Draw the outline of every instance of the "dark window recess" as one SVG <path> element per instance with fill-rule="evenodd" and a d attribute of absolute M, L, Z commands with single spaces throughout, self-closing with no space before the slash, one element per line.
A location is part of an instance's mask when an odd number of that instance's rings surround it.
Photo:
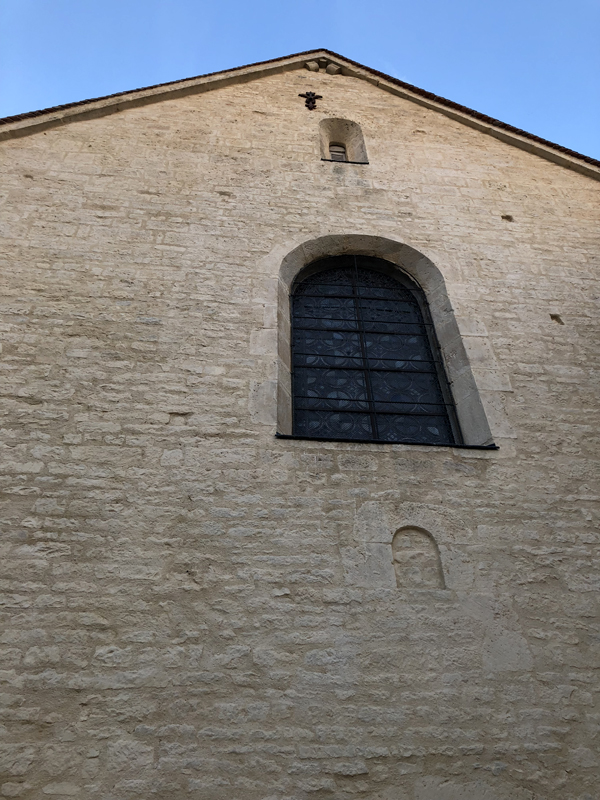
<path fill-rule="evenodd" d="M 336 161 L 346 162 L 348 160 L 347 157 L 346 147 L 341 144 L 331 143 L 329 146 L 329 152 L 331 160 Z"/>
<path fill-rule="evenodd" d="M 408 279 L 396 278 L 376 268 L 390 271 L 390 266 L 380 260 L 362 256 L 341 256 L 323 260 L 314 266 L 317 271 L 296 285 L 292 298 L 293 389 L 294 397 L 294 435 L 315 438 L 438 444 L 461 444 L 460 433 L 424 296 L 419 288 Z"/>

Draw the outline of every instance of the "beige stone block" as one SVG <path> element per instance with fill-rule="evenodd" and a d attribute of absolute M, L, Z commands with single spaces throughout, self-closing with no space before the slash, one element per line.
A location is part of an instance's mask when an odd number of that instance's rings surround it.
<path fill-rule="evenodd" d="M 260 330 L 251 332 L 250 343 L 250 353 L 253 355 L 267 355 L 272 357 L 276 357 L 277 351 L 277 333 L 276 329 L 262 329 Z"/>
<path fill-rule="evenodd" d="M 81 796 L 82 787 L 70 782 L 56 782 L 47 784 L 42 789 L 43 795 L 56 796 Z"/>
<path fill-rule="evenodd" d="M 344 566 L 345 580 L 348 585 L 361 588 L 388 589 L 396 588 L 392 558 L 391 545 L 371 544 L 364 544 L 359 548 L 342 548 L 342 561 Z"/>
<path fill-rule="evenodd" d="M 265 381 L 258 383 L 253 381 L 250 386 L 249 409 L 253 421 L 268 425 L 277 425 L 277 381 Z"/>
<path fill-rule="evenodd" d="M 526 788 L 513 785 L 507 788 L 487 783 L 483 780 L 469 781 L 464 783 L 451 779 L 436 777 L 417 779 L 415 786 L 415 800 L 534 800 L 534 795 Z"/>
<path fill-rule="evenodd" d="M 533 666 L 533 659 L 525 638 L 517 632 L 508 630 L 503 630 L 492 627 L 487 634 L 483 646 L 483 668 L 494 672 L 529 671 Z"/>

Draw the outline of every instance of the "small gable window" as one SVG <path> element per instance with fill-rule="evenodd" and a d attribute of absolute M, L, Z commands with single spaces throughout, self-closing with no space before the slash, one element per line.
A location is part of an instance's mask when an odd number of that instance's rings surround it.
<path fill-rule="evenodd" d="M 330 143 L 329 148 L 330 159 L 334 161 L 338 161 L 345 162 L 348 160 L 347 157 L 346 147 L 342 144 L 334 143 Z"/>
<path fill-rule="evenodd" d="M 359 124 L 350 120 L 338 118 L 328 118 L 320 121 L 319 126 L 319 133 L 321 157 L 323 161 L 336 161 L 357 164 L 369 164 L 363 135 Z"/>

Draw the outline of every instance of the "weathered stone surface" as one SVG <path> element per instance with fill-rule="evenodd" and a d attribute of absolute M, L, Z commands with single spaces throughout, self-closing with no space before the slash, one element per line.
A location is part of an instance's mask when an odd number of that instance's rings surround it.
<path fill-rule="evenodd" d="M 377 800 L 594 800 L 598 784 L 598 468 L 597 449 L 598 183 L 350 76 L 306 70 L 300 69 L 36 133 L 2 144 L 1 444 L 0 794 L 4 797 L 116 800 L 131 797 L 208 800 L 298 800 L 320 796 Z M 288 310 L 278 285 L 281 262 L 298 247 L 308 262 L 326 235 L 367 248 L 371 238 L 431 281 L 430 304 L 455 319 L 460 338 L 448 339 L 446 358 L 458 358 L 456 390 L 465 406 L 480 401 L 499 451 L 392 445 L 324 443 L 274 438 L 278 405 L 287 403 L 277 334 Z M 433 578 L 401 581 L 394 569 L 394 533 L 403 528 L 425 530 L 434 541 L 440 565 Z M 331 118 L 352 120 L 362 127 L 370 165 L 322 163 L 318 122 Z M 310 89 L 324 96 L 310 112 L 298 94 Z M 480 397 L 464 377 L 464 350 Z"/>

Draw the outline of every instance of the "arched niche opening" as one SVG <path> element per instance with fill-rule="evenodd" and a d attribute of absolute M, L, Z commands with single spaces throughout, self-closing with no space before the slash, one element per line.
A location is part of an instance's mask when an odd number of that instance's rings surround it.
<path fill-rule="evenodd" d="M 404 527 L 396 532 L 392 541 L 392 556 L 397 588 L 403 590 L 433 590 L 446 588 L 439 550 L 434 538 L 428 531 L 417 527 Z"/>
<path fill-rule="evenodd" d="M 332 161 L 343 161 L 367 164 L 368 160 L 364 139 L 360 125 L 350 120 L 339 118 L 329 118 L 321 120 L 319 128 L 320 138 L 321 159 Z M 341 154 L 343 149 L 344 157 L 338 157 L 333 154 L 337 153 Z"/>
<path fill-rule="evenodd" d="M 387 261 L 390 270 L 405 274 L 418 284 L 426 297 L 449 384 L 464 444 L 470 446 L 493 446 L 493 439 L 480 396 L 448 295 L 443 275 L 430 259 L 408 245 L 382 237 L 356 234 L 326 235 L 303 243 L 291 251 L 281 262 L 278 291 L 278 359 L 277 394 L 277 429 L 280 434 L 293 435 L 291 332 L 290 297 L 294 283 L 310 272 L 312 264 L 329 256 L 348 254 L 371 256 Z"/>

